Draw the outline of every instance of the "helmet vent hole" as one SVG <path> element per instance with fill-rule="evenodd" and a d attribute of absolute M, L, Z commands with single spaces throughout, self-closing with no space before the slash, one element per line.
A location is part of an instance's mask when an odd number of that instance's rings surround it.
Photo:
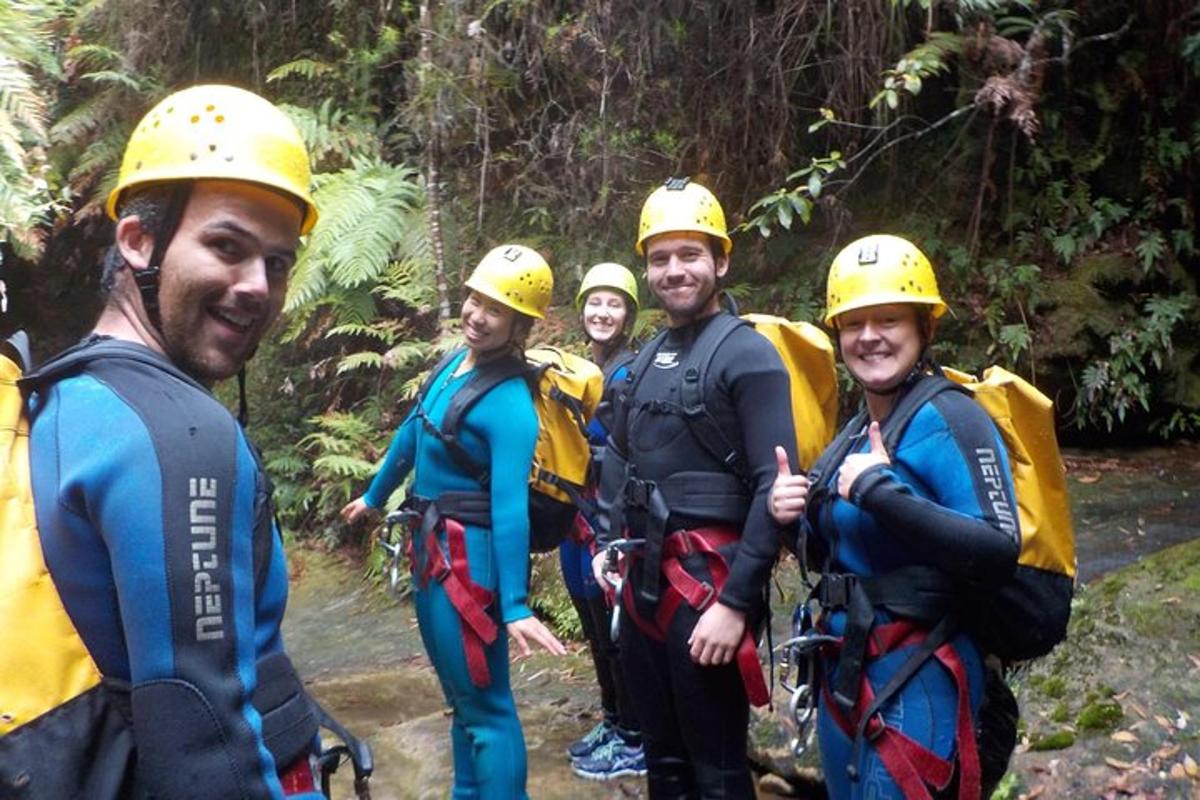
<path fill-rule="evenodd" d="M 211 112 L 215 110 L 215 106 L 211 104 L 208 104 L 205 109 L 207 112 Z"/>
<path fill-rule="evenodd" d="M 210 152 L 215 152 L 217 148 L 217 144 L 209 144 L 208 148 Z"/>
<path fill-rule="evenodd" d="M 223 123 L 225 119 L 224 115 L 218 114 L 215 118 L 215 122 L 218 123 Z"/>
<path fill-rule="evenodd" d="M 198 159 L 198 154 L 194 152 L 190 154 L 190 160 L 194 161 Z"/>
<path fill-rule="evenodd" d="M 193 124 L 199 123 L 200 119 L 199 115 L 192 115 L 191 119 L 190 117 L 190 122 Z"/>
<path fill-rule="evenodd" d="M 228 155 L 226 155 L 224 160 L 227 162 L 232 162 L 234 159 L 233 153 Z"/>

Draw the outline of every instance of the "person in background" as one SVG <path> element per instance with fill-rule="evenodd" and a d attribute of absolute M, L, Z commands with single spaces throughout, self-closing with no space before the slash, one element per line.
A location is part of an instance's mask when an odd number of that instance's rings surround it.
<path fill-rule="evenodd" d="M 988 667 L 975 637 L 953 624 L 974 599 L 1001 585 L 1015 570 L 1021 541 L 1006 448 L 991 418 L 969 395 L 955 391 L 941 392 L 918 408 L 889 453 L 881 429 L 915 387 L 938 372 L 930 352 L 937 321 L 946 311 L 930 261 L 915 245 L 897 236 L 873 235 L 852 242 L 836 256 L 829 272 L 825 321 L 836 333 L 843 364 L 863 390 L 866 411 L 854 417 L 817 463 L 811 487 L 807 476 L 792 475 L 783 461 L 771 493 L 771 512 L 781 524 L 801 521 L 808 548 L 823 575 L 813 594 L 823 610 L 816 630 L 839 637 L 838 645 L 820 649 L 819 745 L 826 785 L 833 800 L 989 797 L 1006 768 L 1016 738 L 1016 702 L 996 669 Z"/>
<path fill-rule="evenodd" d="M 380 509 L 410 471 L 414 473 L 407 508 L 421 514 L 422 524 L 413 534 L 414 599 L 421 636 L 450 708 L 454 772 L 453 798 L 525 798 L 527 772 L 526 747 L 510 684 L 508 636 L 512 637 L 524 657 L 534 643 L 559 656 L 566 649 L 532 612 L 527 602 L 529 555 L 528 483 L 538 431 L 538 421 L 529 387 L 520 373 L 500 382 L 465 412 L 455 441 L 469 459 L 484 466 L 491 479 L 486 487 L 437 432 L 455 395 L 468 385 L 477 371 L 497 366 L 499 359 L 524 359 L 525 342 L 535 319 L 543 318 L 551 297 L 553 279 L 549 265 L 536 251 L 518 244 L 506 244 L 487 252 L 464 284 L 469 292 L 461 310 L 464 347 L 448 360 L 396 432 L 381 467 L 365 494 L 344 506 L 341 517 L 351 523 L 370 511 Z"/>
<path fill-rule="evenodd" d="M 584 778 L 599 780 L 644 775 L 646 771 L 640 724 L 620 666 L 617 646 L 610 636 L 610 602 L 590 568 L 594 552 L 594 523 L 581 512 L 577 520 L 576 535 L 567 538 L 558 549 L 564 582 L 579 619 L 593 662 L 600 691 L 603 719 L 568 750 L 574 772 Z M 623 265 L 607 262 L 593 265 L 583 277 L 575 302 L 584 332 L 590 343 L 592 360 L 603 369 L 605 384 L 604 399 L 587 428 L 593 455 L 593 475 L 597 478 L 608 430 L 607 423 L 615 390 L 625 380 L 634 355 L 631 335 L 639 308 L 636 277 Z"/>
<path fill-rule="evenodd" d="M 755 790 L 746 753 L 750 702 L 767 704 L 767 692 L 756 650 L 756 635 L 767 610 L 767 584 L 780 547 L 780 529 L 768 513 L 765 500 L 777 471 L 774 444 L 788 441 L 795 462 L 789 376 L 774 346 L 748 324 L 720 308 L 718 285 L 729 271 L 731 244 L 720 204 L 708 189 L 686 179 L 674 177 L 650 194 L 643 206 L 636 249 L 645 259 L 649 288 L 666 312 L 668 327 L 642 349 L 617 399 L 600 478 L 597 538 L 601 551 L 625 536 L 644 541 L 623 559 L 620 640 L 621 664 L 642 722 L 650 798 L 755 798 Z M 592 564 L 598 580 L 605 580 L 607 554 L 599 551 Z M 708 363 L 704 382 L 699 381 L 699 364 Z"/>
<path fill-rule="evenodd" d="M 66 609 L 104 680 L 92 693 L 57 709 L 63 729 L 46 750 L 52 772 L 78 781 L 77 791 L 46 792 L 34 765 L 26 762 L 23 797 L 280 798 L 284 796 L 320 798 L 312 768 L 318 722 L 284 650 L 281 628 L 288 592 L 288 570 L 271 503 L 270 483 L 244 430 L 211 392 L 212 385 L 240 373 L 282 307 L 300 240 L 316 223 L 307 150 L 297 129 L 282 111 L 256 94 L 232 86 L 201 85 L 173 93 L 154 106 L 133 130 L 106 210 L 117 225 L 101 274 L 106 302 L 90 336 L 31 375 L 31 477 L 44 559 Z M 67 741 L 89 744 L 82 763 Z"/>

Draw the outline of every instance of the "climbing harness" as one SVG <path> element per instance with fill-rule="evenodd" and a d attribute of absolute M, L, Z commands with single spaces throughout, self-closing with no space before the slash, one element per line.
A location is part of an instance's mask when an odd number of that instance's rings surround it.
<path fill-rule="evenodd" d="M 485 688 L 491 684 L 485 650 L 499 636 L 499 626 L 491 610 L 496 593 L 478 584 L 471 578 L 466 549 L 465 525 L 491 528 L 490 495 L 485 492 L 445 492 L 436 500 L 411 496 L 406 499 L 400 511 L 389 514 L 385 521 L 391 529 L 402 522 L 411 528 L 406 547 L 402 548 L 398 541 L 381 545 L 393 557 L 389 569 L 389 580 L 394 573 L 399 581 L 398 560 L 400 551 L 408 553 L 412 577 L 424 589 L 434 580 L 441 584 L 451 604 L 458 614 L 469 675 L 474 686 Z"/>
<path fill-rule="evenodd" d="M 648 619 L 640 614 L 635 596 L 641 594 L 641 586 L 636 592 L 625 577 L 636 562 L 650 563 L 643 557 L 650 549 L 650 542 L 644 540 L 626 550 L 625 571 L 623 575 L 621 601 L 633 622 L 647 637 L 660 642 L 664 641 L 668 627 L 681 605 L 685 603 L 700 614 L 706 611 L 717 599 L 729 575 L 728 564 L 717 548 L 735 543 L 739 536 L 731 527 L 713 527 L 677 530 L 667 535 L 661 546 L 658 568 L 665 580 L 665 586 L 654 595 L 658 598 L 653 618 Z M 748 698 L 753 705 L 761 707 L 769 703 L 769 694 L 758 658 L 754 633 L 748 626 L 738 647 L 735 658 Z M 712 582 L 696 577 L 689 573 L 682 562 L 685 557 L 696 554 L 704 556 Z M 648 568 L 643 572 L 641 584 L 657 582 L 657 576 L 648 573 Z"/>

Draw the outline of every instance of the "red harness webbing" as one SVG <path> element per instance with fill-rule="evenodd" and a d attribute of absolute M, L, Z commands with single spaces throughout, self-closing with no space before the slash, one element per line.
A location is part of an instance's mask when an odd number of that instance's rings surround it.
<path fill-rule="evenodd" d="M 465 528 L 459 521 L 442 516 L 437 527 L 445 530 L 450 559 L 448 564 L 439 542 L 436 528 L 427 535 L 424 545 L 425 555 L 424 568 L 418 575 L 415 558 L 410 557 L 414 576 L 420 580 L 422 588 L 426 586 L 432 577 L 441 583 L 450 602 L 459 615 L 464 651 L 471 680 L 476 687 L 485 688 L 491 684 L 486 658 L 485 647 L 496 640 L 499 630 L 497 623 L 487 612 L 496 594 L 471 580 L 465 544 Z"/>
<path fill-rule="evenodd" d="M 624 581 L 623 604 L 630 617 L 642 632 L 656 641 L 664 641 L 666 631 L 681 603 L 685 602 L 692 608 L 702 613 L 715 602 L 729 575 L 728 564 L 716 548 L 729 544 L 740 537 L 730 528 L 708 527 L 673 532 L 664 539 L 661 560 L 661 570 L 667 581 L 659 602 L 653 623 L 640 616 L 633 601 L 633 589 L 630 581 Z M 770 696 L 763 676 L 753 632 L 747 627 L 736 653 L 736 660 L 748 698 L 753 705 L 760 707 L 768 705 Z M 710 584 L 694 577 L 683 568 L 681 557 L 700 552 L 706 559 L 714 583 Z"/>
<path fill-rule="evenodd" d="M 939 756 L 884 722 L 881 714 L 877 713 L 865 726 L 864 737 L 874 745 L 884 766 L 904 793 L 906 800 L 933 800 L 927 784 L 940 791 L 945 789 L 953 776 L 953 761 Z M 980 765 L 964 664 L 948 641 L 931 654 L 951 673 L 957 689 L 956 744 L 960 773 L 958 791 L 958 800 L 975 800 L 981 793 Z M 872 627 L 866 655 L 872 659 L 903 647 L 920 644 L 929 632 L 910 621 L 901 621 Z M 851 719 L 846 716 L 828 689 L 827 682 L 823 683 L 822 690 L 831 719 L 851 739 L 855 739 L 858 722 L 876 696 L 863 669 L 859 694 Z M 834 644 L 826 647 L 835 652 L 840 648 Z"/>

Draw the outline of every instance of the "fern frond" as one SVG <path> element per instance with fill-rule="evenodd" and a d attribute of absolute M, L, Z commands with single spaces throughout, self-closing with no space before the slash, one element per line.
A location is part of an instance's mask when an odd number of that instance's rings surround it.
<path fill-rule="evenodd" d="M 370 369 L 377 370 L 383 366 L 383 355 L 372 351 L 361 351 L 344 357 L 339 361 L 336 372 L 340 375 L 346 373 Z"/>
<path fill-rule="evenodd" d="M 395 340 L 396 332 L 385 327 L 354 322 L 339 325 L 333 328 L 326 335 L 330 337 L 342 335 L 372 338 L 384 344 L 390 344 Z"/>
<path fill-rule="evenodd" d="M 93 43 L 86 43 L 70 48 L 65 55 L 65 60 L 78 69 L 91 71 L 121 66 L 124 62 L 122 54 L 118 51 L 104 45 Z"/>
<path fill-rule="evenodd" d="M 300 77 L 311 81 L 324 76 L 336 73 L 336 69 L 328 63 L 307 58 L 302 58 L 283 64 L 267 74 L 266 82 L 271 83 L 290 77 Z"/>
<path fill-rule="evenodd" d="M 111 119 L 114 108 L 112 95 L 107 92 L 101 92 L 83 102 L 66 113 L 53 124 L 49 132 L 51 140 L 56 143 L 67 144 L 78 144 L 104 123 Z"/>
<path fill-rule="evenodd" d="M 346 478 L 363 479 L 370 476 L 375 470 L 375 464 L 353 456 L 334 454 L 330 454 L 316 458 L 313 463 L 314 471 Z"/>
<path fill-rule="evenodd" d="M 82 79 L 89 80 L 99 84 L 112 84 L 122 86 L 139 93 L 145 90 L 138 77 L 123 71 L 115 70 L 100 70 L 82 75 Z"/>

